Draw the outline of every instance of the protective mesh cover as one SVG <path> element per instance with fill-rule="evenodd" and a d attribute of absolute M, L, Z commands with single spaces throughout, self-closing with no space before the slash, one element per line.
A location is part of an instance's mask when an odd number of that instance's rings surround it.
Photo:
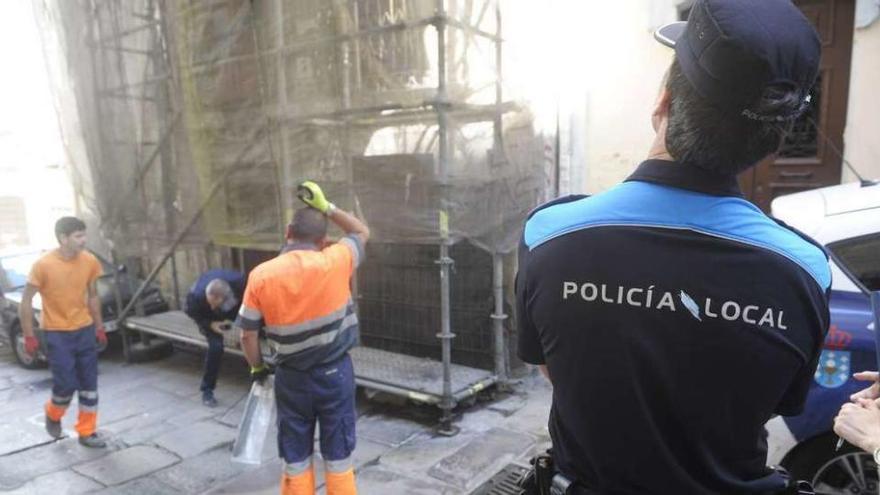
<path fill-rule="evenodd" d="M 325 0 L 34 0 L 38 17 L 43 21 L 48 54 L 60 61 L 58 107 L 81 199 L 97 213 L 104 234 L 123 256 L 158 256 L 202 210 L 183 247 L 207 243 L 257 249 L 277 249 L 293 208 L 300 207 L 294 195 L 296 183 L 308 178 L 322 185 L 330 200 L 365 217 L 378 243 L 434 243 L 466 239 L 488 251 L 508 252 L 515 248 L 523 218 L 545 196 L 550 173 L 543 138 L 535 136 L 528 110 L 502 98 L 496 84 L 500 40 L 493 38 L 504 15 L 491 0 Z M 437 93 L 442 51 L 447 83 L 445 95 Z"/>

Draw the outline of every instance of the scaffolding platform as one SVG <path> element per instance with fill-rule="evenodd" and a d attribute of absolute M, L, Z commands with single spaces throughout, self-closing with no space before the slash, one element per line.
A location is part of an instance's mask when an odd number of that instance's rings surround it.
<path fill-rule="evenodd" d="M 182 311 L 170 311 L 146 316 L 127 317 L 125 325 L 130 329 L 143 332 L 173 341 L 187 344 L 207 349 L 207 339 L 200 333 L 196 323 Z M 235 329 L 224 333 L 224 346 L 227 352 L 243 356 L 239 341 L 240 334 Z"/>
<path fill-rule="evenodd" d="M 443 364 L 438 361 L 367 347 L 356 347 L 350 352 L 354 365 L 356 381 L 359 386 L 370 389 L 405 397 L 415 402 L 438 406 L 443 401 Z M 145 316 L 129 317 L 125 323 L 129 329 L 143 332 L 172 341 L 207 348 L 207 341 L 200 333 L 195 323 L 183 311 L 171 311 Z M 451 364 L 452 399 L 455 403 L 476 394 L 495 383 L 497 379 L 493 372 L 461 365 Z M 227 352 L 243 356 L 239 341 L 240 334 L 234 329 L 224 334 L 224 343 Z M 268 354 L 268 347 L 263 347 L 264 354 Z"/>
<path fill-rule="evenodd" d="M 426 358 L 422 358 L 366 347 L 352 348 L 351 355 L 354 363 L 357 384 L 364 387 L 403 396 L 416 402 L 435 405 L 439 405 L 443 398 L 443 366 L 441 362 Z M 496 382 L 496 377 L 492 372 L 460 365 L 451 364 L 452 394 L 454 402 L 475 395 Z"/>

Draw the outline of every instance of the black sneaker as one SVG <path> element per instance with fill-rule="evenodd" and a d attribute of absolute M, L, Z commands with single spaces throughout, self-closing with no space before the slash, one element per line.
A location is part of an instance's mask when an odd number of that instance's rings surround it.
<path fill-rule="evenodd" d="M 62 437 L 62 431 L 61 422 L 52 420 L 46 415 L 45 422 L 45 428 L 48 434 L 52 437 L 56 439 Z"/>
<path fill-rule="evenodd" d="M 105 448 L 107 444 L 96 432 L 88 436 L 79 436 L 79 443 L 84 446 L 91 448 Z"/>
<path fill-rule="evenodd" d="M 204 391 L 202 397 L 202 403 L 206 406 L 211 408 L 216 407 L 218 403 L 213 394 L 213 392 L 209 391 Z"/>

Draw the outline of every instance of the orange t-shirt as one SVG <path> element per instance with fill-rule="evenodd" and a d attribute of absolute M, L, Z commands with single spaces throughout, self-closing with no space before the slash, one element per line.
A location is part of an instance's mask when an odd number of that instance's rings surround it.
<path fill-rule="evenodd" d="M 44 330 L 59 331 L 69 331 L 76 330 L 91 324 L 92 320 L 87 303 L 88 286 L 102 275 L 102 266 L 95 256 L 85 250 L 71 260 L 64 259 L 56 249 L 41 257 L 31 268 L 27 283 L 37 288 L 42 300 L 41 326 Z"/>

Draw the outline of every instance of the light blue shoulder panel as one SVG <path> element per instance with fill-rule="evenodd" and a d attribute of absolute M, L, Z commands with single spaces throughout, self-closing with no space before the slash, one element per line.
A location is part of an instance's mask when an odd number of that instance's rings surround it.
<path fill-rule="evenodd" d="M 621 184 L 601 194 L 576 201 L 554 205 L 537 211 L 525 225 L 524 240 L 530 251 L 548 241 L 575 231 L 602 226 L 623 226 L 663 228 L 688 230 L 769 250 L 784 256 L 800 266 L 815 279 L 824 292 L 831 284 L 830 268 L 824 252 L 792 231 L 776 223 L 752 204 L 740 198 L 714 196 L 645 182 L 631 181 Z"/>

